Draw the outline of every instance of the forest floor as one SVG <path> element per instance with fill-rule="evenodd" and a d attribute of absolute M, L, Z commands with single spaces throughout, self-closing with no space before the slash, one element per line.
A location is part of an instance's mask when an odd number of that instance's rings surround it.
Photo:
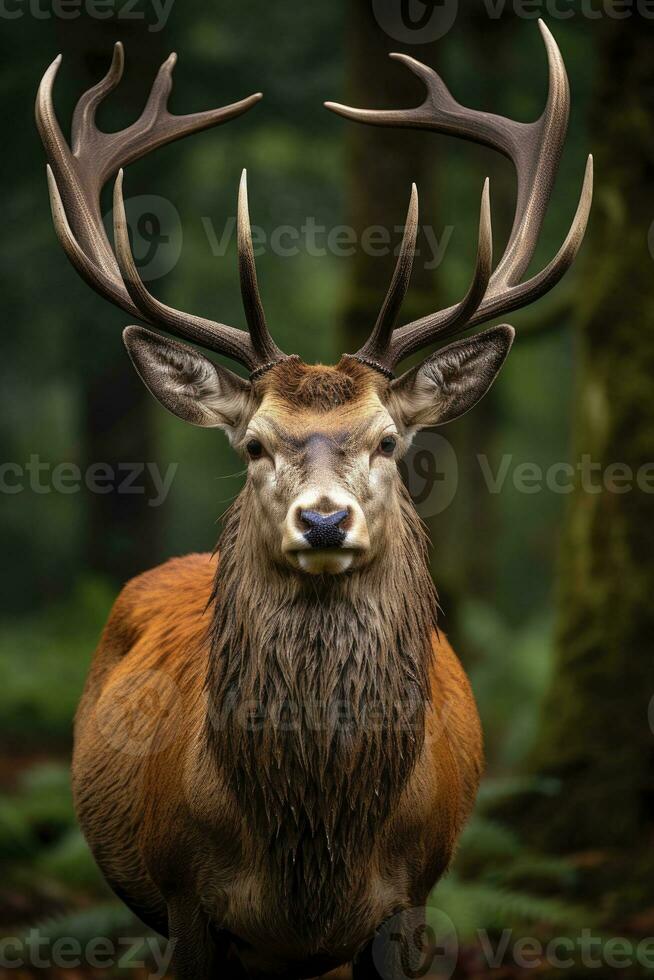
<path fill-rule="evenodd" d="M 164 947 L 117 902 L 104 884 L 77 827 L 69 795 L 69 747 L 53 745 L 50 751 L 15 744 L 0 753 L 0 859 L 4 869 L 0 879 L 0 980 L 107 980 L 108 976 L 136 980 L 166 980 Z M 458 925 L 467 918 L 471 924 L 459 937 L 455 954 L 440 961 L 436 958 L 431 969 L 408 971 L 406 980 L 487 980 L 517 980 L 528 977 L 596 978 L 603 980 L 618 974 L 622 980 L 654 975 L 640 965 L 613 969 L 622 942 L 632 943 L 631 952 L 644 937 L 654 935 L 654 910 L 644 910 L 637 918 L 600 929 L 605 952 L 612 942 L 612 954 L 587 967 L 577 961 L 573 967 L 552 966 L 552 957 L 535 955 L 530 947 L 517 954 L 512 940 L 502 947 L 504 934 L 545 947 L 554 937 L 579 936 L 589 919 L 566 922 L 566 905 L 556 898 L 535 896 L 519 890 L 515 875 L 498 879 L 497 863 L 487 857 L 492 852 L 524 872 L 526 854 L 518 848 L 512 859 L 507 850 L 516 846 L 510 837 L 482 815 L 475 818 L 463 841 L 458 864 L 435 893 L 438 909 Z M 74 948 L 63 946 L 62 965 L 55 966 L 28 947 L 22 947 L 22 964 L 10 965 L 15 947 L 4 946 L 13 937 L 25 937 L 37 929 L 46 951 L 72 940 L 83 951 L 104 940 L 118 950 L 119 942 L 133 940 L 126 954 L 130 965 L 120 963 L 122 951 L 115 955 L 113 967 L 88 965 L 97 961 L 82 955 L 77 963 Z M 561 873 L 560 863 L 531 856 L 531 867 L 555 876 Z M 526 909 L 530 909 L 531 923 L 519 925 L 514 921 Z M 654 960 L 654 940 L 650 941 Z"/>

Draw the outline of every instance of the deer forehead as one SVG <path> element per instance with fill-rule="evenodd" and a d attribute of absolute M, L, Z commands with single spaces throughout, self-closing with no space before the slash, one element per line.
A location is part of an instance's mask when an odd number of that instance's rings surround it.
<path fill-rule="evenodd" d="M 278 363 L 262 377 L 257 386 L 258 393 L 273 403 L 283 403 L 292 407 L 294 411 L 308 410 L 315 413 L 326 413 L 335 408 L 346 408 L 365 401 L 387 387 L 387 381 L 379 374 L 352 358 L 344 356 L 336 366 L 306 364 L 295 356 Z"/>
<path fill-rule="evenodd" d="M 339 455 L 360 450 L 376 440 L 381 433 L 394 426 L 394 420 L 383 403 L 380 382 L 365 368 L 344 371 L 339 368 L 294 364 L 290 371 L 288 365 L 282 364 L 269 373 L 258 408 L 250 421 L 248 433 L 263 438 L 276 449 L 300 453 Z"/>

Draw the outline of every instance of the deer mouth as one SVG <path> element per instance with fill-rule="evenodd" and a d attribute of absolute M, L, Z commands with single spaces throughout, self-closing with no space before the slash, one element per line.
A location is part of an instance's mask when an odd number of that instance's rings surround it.
<path fill-rule="evenodd" d="M 364 549 L 345 545 L 322 548 L 311 547 L 290 549 L 285 552 L 286 558 L 293 567 L 302 572 L 313 575 L 319 575 L 323 574 L 336 575 L 344 573 L 354 565 L 358 557 L 364 553 Z"/>

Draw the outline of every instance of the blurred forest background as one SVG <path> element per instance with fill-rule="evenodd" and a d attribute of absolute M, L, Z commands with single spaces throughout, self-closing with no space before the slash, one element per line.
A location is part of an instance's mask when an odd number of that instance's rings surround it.
<path fill-rule="evenodd" d="M 90 291 L 69 266 L 52 232 L 42 151 L 32 117 L 39 77 L 58 52 L 64 53 L 54 98 L 65 133 L 78 95 L 105 74 L 115 39 L 126 44 L 125 81 L 99 112 L 103 128 L 122 128 L 139 113 L 158 66 L 172 49 L 180 52 L 171 107 L 181 113 L 227 104 L 260 89 L 265 101 L 240 120 L 161 149 L 126 170 L 125 197 L 135 199 L 135 248 L 156 295 L 177 307 L 242 324 L 233 223 L 240 170 L 248 167 L 252 220 L 267 238 L 257 263 L 268 317 L 279 345 L 310 360 L 334 360 L 371 327 L 390 277 L 394 258 L 362 247 L 362 232 L 381 225 L 398 244 L 412 179 L 419 183 L 425 232 L 404 316 L 415 318 L 461 297 L 472 272 L 481 181 L 490 174 L 496 252 L 507 238 L 513 214 L 514 176 L 508 163 L 487 150 L 446 137 L 357 127 L 324 111 L 324 99 L 371 107 L 417 105 L 421 86 L 386 53 L 402 50 L 437 68 L 459 101 L 530 122 L 543 110 L 547 85 L 546 58 L 531 5 L 465 3 L 442 38 L 424 44 L 386 34 L 370 0 L 173 2 L 164 18 L 148 0 L 103 5 L 100 18 L 81 5 L 16 2 L 0 10 L 0 100 L 5 125 L 2 290 L 4 322 L 0 396 L 2 565 L 0 569 L 0 936 L 18 936 L 28 965 L 30 927 L 51 938 L 144 934 L 103 886 L 73 819 L 67 774 L 72 718 L 95 643 L 117 591 L 126 579 L 170 556 L 214 547 L 222 514 L 242 486 L 243 468 L 221 435 L 183 425 L 154 404 L 131 368 L 119 336 L 127 318 Z M 435 890 L 432 903 L 455 924 L 459 945 L 454 976 L 599 975 L 582 954 L 584 929 L 601 938 L 602 976 L 610 976 L 616 938 L 623 937 L 622 976 L 654 973 L 654 876 L 652 826 L 654 815 L 654 524 L 652 509 L 654 442 L 654 232 L 654 23 L 642 9 L 596 2 L 544 17 L 563 51 L 573 93 L 568 141 L 534 269 L 555 254 L 574 213 L 588 150 L 596 155 L 596 195 L 587 240 L 572 272 L 546 299 L 512 317 L 518 340 L 498 384 L 475 412 L 440 432 L 424 434 L 405 464 L 406 479 L 433 540 L 433 569 L 443 608 L 442 621 L 473 680 L 487 737 L 488 776 L 453 873 Z M 530 969 L 514 953 L 519 937 L 570 937 L 576 950 L 565 970 L 533 957 Z M 592 488 L 578 470 L 570 493 L 519 485 L 522 476 L 585 457 L 593 462 Z M 131 493 L 118 492 L 122 464 L 151 464 L 173 479 L 159 506 L 151 469 L 135 475 Z M 103 463 L 118 477 L 113 489 L 92 493 L 83 483 L 89 467 Z M 495 945 L 506 928 L 514 930 L 507 952 L 493 968 L 487 963 L 479 930 Z M 272 233 L 313 223 L 321 229 L 315 246 Z M 8 976 L 60 975 L 56 969 L 3 965 Z"/>

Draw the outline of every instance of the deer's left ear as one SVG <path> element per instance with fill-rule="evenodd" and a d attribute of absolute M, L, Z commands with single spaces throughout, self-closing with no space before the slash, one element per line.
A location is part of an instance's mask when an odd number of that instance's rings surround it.
<path fill-rule="evenodd" d="M 149 390 L 166 409 L 183 420 L 202 427 L 218 427 L 224 429 L 230 438 L 247 419 L 252 409 L 252 391 L 249 383 L 229 370 L 214 363 L 191 347 L 137 326 L 130 326 L 123 331 L 123 339 L 135 368 Z"/>
<path fill-rule="evenodd" d="M 488 391 L 498 374 L 510 350 L 515 334 L 514 329 L 506 324 L 490 329 L 468 339 L 456 342 L 438 351 L 417 367 L 410 370 L 392 383 L 393 399 L 404 424 L 410 429 L 443 424 L 458 418 L 473 407 Z"/>

